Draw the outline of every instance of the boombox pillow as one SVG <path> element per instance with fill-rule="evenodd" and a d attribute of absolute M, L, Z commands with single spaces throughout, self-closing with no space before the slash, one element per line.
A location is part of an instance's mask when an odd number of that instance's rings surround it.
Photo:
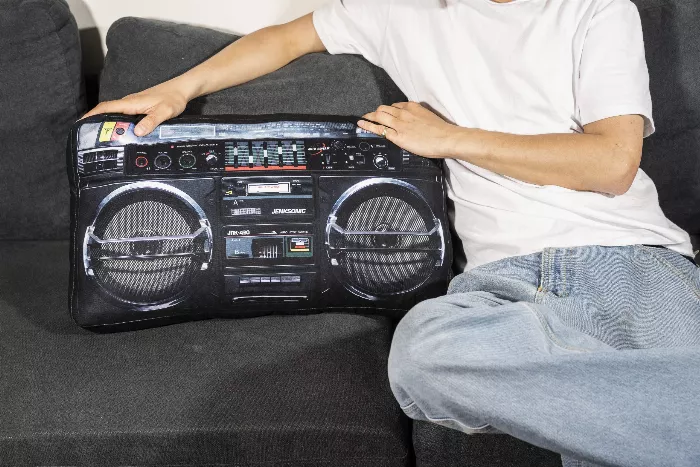
<path fill-rule="evenodd" d="M 159 325 L 176 320 L 216 317 L 247 317 L 273 313 L 304 313 L 345 310 L 399 317 L 418 302 L 445 293 L 450 274 L 451 250 L 442 173 L 438 163 L 407 153 L 383 138 L 357 128 L 354 118 L 287 115 L 240 117 L 179 118 L 168 121 L 146 137 L 134 136 L 135 116 L 99 115 L 76 122 L 69 139 L 68 160 L 72 199 L 70 311 L 79 326 L 105 330 Z"/>

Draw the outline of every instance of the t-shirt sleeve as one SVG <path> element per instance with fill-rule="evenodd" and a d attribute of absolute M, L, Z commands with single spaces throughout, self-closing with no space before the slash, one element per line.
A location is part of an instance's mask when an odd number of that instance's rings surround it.
<path fill-rule="evenodd" d="M 655 132 L 652 114 L 652 103 L 649 88 L 649 75 L 646 60 L 640 15 L 635 5 L 629 0 L 612 0 L 605 3 L 593 17 L 584 44 L 581 59 L 577 103 L 581 126 L 610 117 L 638 114 L 645 118 L 644 138 Z"/>
<path fill-rule="evenodd" d="M 313 22 L 318 35 L 330 54 L 359 54 L 375 65 L 380 65 L 381 53 L 385 37 L 391 4 L 391 0 L 331 0 L 313 13 Z"/>

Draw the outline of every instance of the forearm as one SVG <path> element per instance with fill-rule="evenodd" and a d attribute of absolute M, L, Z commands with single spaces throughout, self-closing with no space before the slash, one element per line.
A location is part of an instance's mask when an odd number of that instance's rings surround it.
<path fill-rule="evenodd" d="M 305 54 L 325 50 L 315 33 L 310 14 L 290 23 L 264 28 L 243 37 L 231 44 L 209 59 L 179 76 L 162 85 L 177 90 L 188 100 L 247 82 L 276 70 Z"/>
<path fill-rule="evenodd" d="M 580 191 L 592 191 L 620 195 L 628 191 L 638 171 L 641 158 L 645 123 L 641 115 L 623 115 L 604 119 L 584 125 L 584 134 L 550 134 L 526 136 L 461 127 L 447 122 L 427 108 L 416 102 L 400 102 L 390 106 L 382 105 L 375 111 L 364 115 L 358 124 L 361 128 L 384 136 L 406 150 L 425 157 L 460 159 L 499 174 L 538 185 L 556 185 Z"/>
<path fill-rule="evenodd" d="M 454 145 L 452 151 L 454 158 L 463 160 L 497 173 L 530 183 L 541 185 L 555 185 L 581 191 L 592 191 L 620 195 L 627 191 L 633 180 L 640 162 L 633 156 L 637 148 L 629 148 L 618 144 L 614 138 L 596 134 L 550 134 L 526 136 L 455 127 Z"/>
<path fill-rule="evenodd" d="M 224 49 L 206 61 L 173 80 L 173 84 L 182 90 L 188 100 L 247 82 L 281 68 L 298 57 L 293 54 L 294 48 L 285 46 L 277 25 L 254 32 L 241 38 Z"/>
<path fill-rule="evenodd" d="M 302 55 L 326 50 L 315 29 L 311 13 L 292 22 L 277 26 L 268 27 L 245 36 L 194 68 L 177 77 L 153 87 L 116 100 L 102 102 L 82 117 L 84 118 L 101 113 L 122 113 L 132 115 L 144 114 L 134 129 L 136 136 L 143 136 L 148 134 L 164 121 L 178 115 L 184 111 L 188 102 L 196 97 L 250 81 L 280 68 Z"/>

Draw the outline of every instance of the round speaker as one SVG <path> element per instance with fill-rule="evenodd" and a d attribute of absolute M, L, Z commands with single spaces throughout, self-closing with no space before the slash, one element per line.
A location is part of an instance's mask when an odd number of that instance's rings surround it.
<path fill-rule="evenodd" d="M 416 187 L 404 181 L 385 178 L 374 178 L 358 183 L 346 191 L 334 205 L 326 227 L 326 244 L 332 266 L 338 277 L 348 290 L 364 298 L 375 299 L 409 292 L 421 286 L 444 263 L 445 243 L 441 222 L 436 218 L 427 201 Z"/>
<path fill-rule="evenodd" d="M 153 310 L 173 306 L 188 297 L 199 272 L 208 269 L 211 260 L 213 239 L 210 224 L 200 206 L 187 194 L 166 184 L 155 182 L 138 182 L 121 187 L 108 195 L 100 204 L 93 222 L 86 232 L 83 245 L 83 257 L 86 274 L 95 281 L 108 297 L 119 304 L 142 310 Z"/>

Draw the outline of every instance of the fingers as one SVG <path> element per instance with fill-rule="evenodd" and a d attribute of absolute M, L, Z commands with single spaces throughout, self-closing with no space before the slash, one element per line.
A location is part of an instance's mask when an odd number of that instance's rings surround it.
<path fill-rule="evenodd" d="M 413 110 L 422 109 L 423 107 L 420 103 L 412 101 L 408 101 L 410 102 L 400 102 L 392 104 L 392 107 L 394 107 L 398 109 L 411 111 Z"/>
<path fill-rule="evenodd" d="M 391 106 L 381 105 L 381 107 L 380 105 L 375 113 L 385 113 L 392 116 L 396 118 L 399 118 L 402 111 L 399 109 L 395 107 Z"/>
<path fill-rule="evenodd" d="M 184 109 L 184 104 L 182 105 L 183 109 L 178 110 L 178 102 L 173 103 L 159 99 L 149 98 L 146 96 L 128 96 L 122 99 L 114 101 L 108 101 L 101 103 L 81 118 L 85 118 L 96 114 L 113 113 L 121 113 L 131 115 L 145 114 L 145 116 L 135 127 L 134 132 L 136 136 L 144 136 L 150 133 L 159 125 L 164 121 L 177 115 Z"/>
<path fill-rule="evenodd" d="M 99 109 L 100 106 L 98 105 L 83 115 L 79 120 L 101 113 Z"/>
<path fill-rule="evenodd" d="M 144 136 L 150 133 L 159 125 L 164 121 L 172 117 L 174 113 L 160 106 L 158 106 L 149 111 L 147 115 L 136 125 L 134 132 L 136 136 Z"/>
<path fill-rule="evenodd" d="M 379 135 L 383 135 L 385 130 L 387 139 L 392 140 L 399 134 L 395 129 L 388 126 L 374 123 L 364 120 L 360 120 L 357 125 L 366 130 Z"/>
<path fill-rule="evenodd" d="M 392 104 L 392 107 L 399 109 L 400 114 L 402 119 L 406 120 L 410 120 L 418 116 L 423 112 L 428 110 L 422 105 L 420 103 L 411 101 L 412 102 L 400 102 Z"/>
<path fill-rule="evenodd" d="M 410 122 L 414 121 L 419 113 L 423 108 L 421 105 L 415 102 L 399 102 L 388 106 L 383 105 L 379 107 L 375 113 L 384 113 L 392 116 L 401 121 Z"/>
<path fill-rule="evenodd" d="M 398 136 L 398 132 L 397 128 L 401 125 L 401 118 L 408 117 L 402 109 L 394 106 L 388 106 L 382 105 L 374 112 L 366 114 L 361 118 L 366 120 L 360 120 L 358 124 L 361 128 L 379 135 L 385 136 L 392 141 Z"/>
<path fill-rule="evenodd" d="M 419 107 L 422 109 L 421 105 L 415 102 L 401 102 L 395 103 L 390 106 L 383 105 L 379 106 L 375 112 L 368 113 L 362 116 L 363 119 L 370 120 L 366 122 L 361 121 L 357 123 L 360 127 L 381 135 L 384 131 L 384 128 L 388 128 L 387 133 L 387 137 L 390 130 L 397 134 L 402 122 L 411 122 L 415 120 L 415 115 L 411 114 L 411 111 L 415 110 Z"/>
<path fill-rule="evenodd" d="M 394 128 L 398 120 L 396 117 L 388 113 L 380 111 L 376 111 L 364 115 L 362 118 L 368 120 L 378 123 L 385 126 Z"/>
<path fill-rule="evenodd" d="M 103 102 L 99 104 L 87 113 L 80 119 L 83 119 L 97 114 L 110 113 L 119 113 L 130 114 L 139 113 L 133 109 L 133 105 L 129 102 L 125 100 L 121 99 L 120 100 L 108 101 Z"/>

